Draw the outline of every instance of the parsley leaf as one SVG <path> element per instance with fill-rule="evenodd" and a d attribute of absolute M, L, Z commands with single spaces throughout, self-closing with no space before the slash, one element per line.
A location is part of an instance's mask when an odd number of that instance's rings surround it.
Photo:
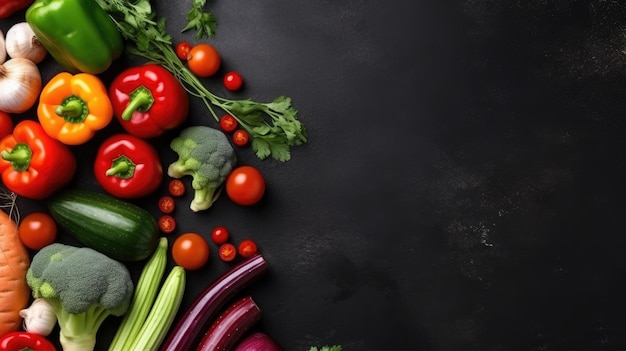
<path fill-rule="evenodd" d="M 212 38 L 215 36 L 217 25 L 216 17 L 211 12 L 204 12 L 203 9 L 206 3 L 206 0 L 193 0 L 192 7 L 187 14 L 187 20 L 188 22 L 186 26 L 182 31 L 183 32 L 193 29 L 197 30 L 196 31 L 195 39 L 201 39 L 204 37 Z"/>

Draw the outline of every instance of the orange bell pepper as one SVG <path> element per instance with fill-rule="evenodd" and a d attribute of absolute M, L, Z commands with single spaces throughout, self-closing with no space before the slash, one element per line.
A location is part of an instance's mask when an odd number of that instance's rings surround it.
<path fill-rule="evenodd" d="M 93 137 L 97 131 L 107 126 L 113 118 L 113 110 L 111 102 L 108 96 L 108 92 L 104 84 L 97 76 L 86 73 L 72 74 L 68 72 L 61 72 L 52 78 L 42 90 L 37 111 L 39 121 L 47 134 L 67 145 L 77 145 L 85 143 Z"/>

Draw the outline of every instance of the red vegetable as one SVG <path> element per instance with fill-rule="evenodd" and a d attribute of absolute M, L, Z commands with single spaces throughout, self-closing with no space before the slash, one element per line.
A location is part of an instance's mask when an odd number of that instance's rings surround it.
<path fill-rule="evenodd" d="M 148 64 L 140 66 L 132 67 L 120 73 L 112 82 L 109 91 L 109 96 L 113 106 L 114 114 L 124 129 L 131 134 L 143 138 L 149 138 L 158 136 L 171 129 L 178 127 L 187 117 L 189 106 L 189 99 L 186 91 L 173 74 L 163 67 L 156 64 Z"/>
<path fill-rule="evenodd" d="M 229 240 L 230 236 L 229 230 L 226 227 L 222 226 L 218 226 L 213 228 L 211 235 L 212 240 L 215 244 L 220 245 L 225 243 Z"/>
<path fill-rule="evenodd" d="M 256 243 L 253 240 L 249 239 L 244 239 L 238 246 L 238 251 L 239 255 L 245 258 L 250 257 L 258 252 L 258 248 Z"/>
<path fill-rule="evenodd" d="M 220 129 L 225 132 L 231 132 L 235 130 L 237 128 L 238 124 L 237 120 L 232 116 L 230 115 L 225 115 L 220 118 L 219 123 Z"/>
<path fill-rule="evenodd" d="M 248 143 L 249 139 L 249 135 L 247 131 L 243 129 L 239 129 L 234 132 L 232 137 L 233 139 L 233 143 L 237 146 L 242 147 L 246 145 Z"/>
<path fill-rule="evenodd" d="M 158 206 L 159 210 L 163 213 L 168 214 L 173 212 L 175 208 L 175 202 L 173 198 L 170 196 L 166 195 L 161 197 L 158 201 Z"/>
<path fill-rule="evenodd" d="M 176 54 L 181 60 L 186 61 L 187 59 L 188 54 L 192 47 L 190 43 L 185 41 L 181 41 L 183 42 L 179 42 L 176 46 Z"/>
<path fill-rule="evenodd" d="M 242 86 L 243 85 L 243 81 L 242 77 L 238 72 L 232 71 L 226 74 L 223 79 L 223 83 L 226 89 L 230 90 L 231 91 L 235 91 L 239 90 Z"/>
<path fill-rule="evenodd" d="M 4 19 L 9 17 L 18 11 L 28 6 L 34 2 L 34 0 L 2 0 L 0 3 L 0 19 Z"/>
<path fill-rule="evenodd" d="M 244 337 L 241 341 L 234 349 L 234 351 L 282 351 L 282 348 L 270 337 L 267 334 L 257 331 L 251 333 Z"/>
<path fill-rule="evenodd" d="M 126 134 L 116 134 L 106 139 L 101 145 L 98 151 L 94 165 L 95 178 L 105 191 L 118 198 L 136 198 L 145 196 L 155 191 L 162 181 L 163 175 L 162 166 L 157 151 L 146 141 L 137 137 Z"/>
<path fill-rule="evenodd" d="M 225 262 L 230 262 L 234 260 L 236 258 L 237 254 L 237 249 L 233 244 L 229 243 L 224 243 L 219 246 L 218 254 L 221 260 Z"/>
<path fill-rule="evenodd" d="M 265 190 L 265 181 L 263 176 L 259 170 L 251 166 L 245 165 L 244 166 L 240 166 L 231 171 L 226 180 L 225 188 L 228 196 L 232 201 L 240 205 L 247 206 L 253 205 L 260 201 L 264 194 Z"/>
<path fill-rule="evenodd" d="M 186 190 L 185 185 L 181 180 L 177 179 L 172 179 L 168 184 L 168 189 L 169 193 L 173 196 L 179 197 L 183 195 L 184 195 L 185 191 Z"/>
<path fill-rule="evenodd" d="M 175 230 L 176 226 L 176 221 L 172 216 L 168 215 L 162 215 L 157 221 L 159 228 L 163 233 L 167 234 L 171 233 Z"/>
<path fill-rule="evenodd" d="M 0 138 L 2 138 L 12 133 L 13 127 L 13 123 L 11 115 L 10 116 L 7 112 L 0 111 Z"/>
<path fill-rule="evenodd" d="M 161 351 L 187 351 L 194 348 L 202 334 L 227 302 L 243 289 L 250 285 L 268 271 L 269 267 L 262 255 L 256 255 L 241 262 L 234 266 L 217 279 L 202 292 L 196 298 L 180 318 L 177 323 L 161 346 Z"/>
<path fill-rule="evenodd" d="M 44 351 L 56 351 L 55 346 L 43 336 L 38 334 L 28 332 L 18 331 L 16 332 L 11 332 L 5 335 L 0 338 L 0 351 L 17 351 L 21 350 Z"/>
<path fill-rule="evenodd" d="M 261 318 L 261 310 L 250 296 L 244 296 L 225 309 L 213 323 L 200 342 L 197 351 L 231 350 L 241 339 Z"/>
<path fill-rule="evenodd" d="M 15 126 L 13 133 L 0 140 L 0 150 L 1 154 L 0 165 L 0 172 L 2 172 L 2 181 L 7 188 L 19 195 L 33 199 L 44 199 L 62 187 L 68 184 L 74 176 L 76 168 L 76 160 L 70 149 L 64 144 L 48 135 L 40 124 L 32 120 L 24 120 Z"/>

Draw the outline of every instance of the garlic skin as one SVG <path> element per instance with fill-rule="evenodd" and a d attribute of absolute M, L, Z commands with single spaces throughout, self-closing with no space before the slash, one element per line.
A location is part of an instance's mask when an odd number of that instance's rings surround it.
<path fill-rule="evenodd" d="M 46 56 L 47 51 L 37 38 L 30 25 L 26 22 L 15 23 L 7 32 L 5 39 L 6 54 L 12 58 L 25 58 L 30 60 L 36 64 L 40 63 Z"/>
<path fill-rule="evenodd" d="M 19 314 L 23 319 L 23 327 L 25 331 L 44 336 L 48 336 L 57 324 L 57 318 L 52 306 L 44 299 L 35 299 L 29 307 L 20 311 Z"/>
<path fill-rule="evenodd" d="M 42 77 L 37 65 L 30 60 L 23 58 L 12 58 L 0 65 L 0 110 L 9 113 L 21 113 L 25 112 L 33 106 L 36 102 L 42 89 Z"/>
<path fill-rule="evenodd" d="M 7 55 L 5 45 L 5 39 L 4 34 L 1 29 L 0 32 L 0 64 L 4 63 L 5 60 Z"/>

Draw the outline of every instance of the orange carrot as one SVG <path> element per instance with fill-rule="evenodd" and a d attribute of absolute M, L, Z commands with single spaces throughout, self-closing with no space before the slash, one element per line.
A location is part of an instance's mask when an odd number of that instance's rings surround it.
<path fill-rule="evenodd" d="M 19 315 L 19 311 L 27 306 L 30 299 L 31 290 L 26 283 L 26 273 L 30 263 L 30 258 L 28 252 L 19 239 L 16 221 L 13 220 L 4 210 L 0 210 L 0 337 L 12 331 L 18 330 L 21 326 L 21 318 Z"/>

